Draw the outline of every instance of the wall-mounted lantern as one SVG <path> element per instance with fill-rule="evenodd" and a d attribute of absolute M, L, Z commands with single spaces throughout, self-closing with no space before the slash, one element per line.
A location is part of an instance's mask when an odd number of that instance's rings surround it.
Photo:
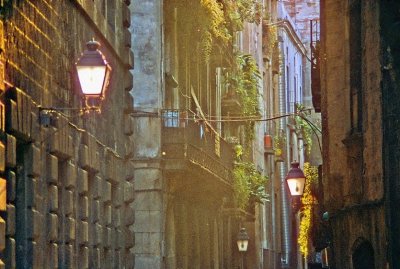
<path fill-rule="evenodd" d="M 305 181 L 305 176 L 303 172 L 299 167 L 299 162 L 295 162 L 291 164 L 291 168 L 288 173 L 286 177 L 286 180 L 292 197 L 293 196 L 302 196 L 304 191 Z"/>
<path fill-rule="evenodd" d="M 100 111 L 100 103 L 109 84 L 110 78 L 111 68 L 106 59 L 99 49 L 100 43 L 94 40 L 93 40 L 86 44 L 87 48 L 75 64 L 80 89 L 79 93 L 83 100 L 83 107 L 78 108 L 64 107 L 47 107 L 49 108 L 39 107 L 40 112 L 39 121 L 42 126 L 49 126 L 54 112 L 69 110 L 70 111 L 74 110 L 86 112 L 89 111 Z"/>
<path fill-rule="evenodd" d="M 84 98 L 102 98 L 107 87 L 108 87 L 111 68 L 104 56 L 99 50 L 100 44 L 99 42 L 92 40 L 87 43 L 87 49 L 83 53 L 76 63 L 76 68 L 78 76 L 81 93 Z"/>

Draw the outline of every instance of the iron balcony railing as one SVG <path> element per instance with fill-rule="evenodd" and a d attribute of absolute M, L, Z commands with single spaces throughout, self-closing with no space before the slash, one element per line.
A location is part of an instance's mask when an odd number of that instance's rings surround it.
<path fill-rule="evenodd" d="M 197 165 L 218 177 L 228 183 L 232 184 L 232 178 L 231 174 L 233 168 L 234 152 L 231 144 L 227 143 L 219 134 L 214 131 L 213 127 L 204 121 L 194 119 L 192 115 L 189 120 L 189 114 L 184 110 L 178 110 L 171 109 L 162 111 L 162 139 L 164 159 L 185 159 Z"/>

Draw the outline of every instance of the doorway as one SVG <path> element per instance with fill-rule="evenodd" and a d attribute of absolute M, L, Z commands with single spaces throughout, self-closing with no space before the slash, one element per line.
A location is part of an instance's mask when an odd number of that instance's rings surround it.
<path fill-rule="evenodd" d="M 356 269 L 375 269 L 374 255 L 374 251 L 372 246 L 370 242 L 366 241 L 362 241 L 354 250 L 352 256 L 352 260 L 353 268 Z"/>

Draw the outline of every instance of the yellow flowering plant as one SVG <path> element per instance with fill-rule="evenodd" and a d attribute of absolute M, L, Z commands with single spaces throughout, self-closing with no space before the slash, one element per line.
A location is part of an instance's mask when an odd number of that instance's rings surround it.
<path fill-rule="evenodd" d="M 301 201 L 303 205 L 302 212 L 302 217 L 300 223 L 298 239 L 298 243 L 300 251 L 306 258 L 309 253 L 309 245 L 312 223 L 312 219 L 313 207 L 316 201 L 311 192 L 311 188 L 312 184 L 316 184 L 318 181 L 318 171 L 317 167 L 311 166 L 308 162 L 304 164 L 304 174 L 306 179 L 303 196 L 302 195 Z"/>

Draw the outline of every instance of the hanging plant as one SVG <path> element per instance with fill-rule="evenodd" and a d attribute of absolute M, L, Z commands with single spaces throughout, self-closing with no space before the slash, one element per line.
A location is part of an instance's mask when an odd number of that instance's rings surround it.
<path fill-rule="evenodd" d="M 208 61 L 212 53 L 216 43 L 229 47 L 230 42 L 232 42 L 232 37 L 235 32 L 243 30 L 244 21 L 258 23 L 260 20 L 262 12 L 262 4 L 257 0 L 199 0 L 190 2 L 182 0 L 176 0 L 175 5 L 179 7 L 185 15 L 183 18 L 189 26 L 188 29 L 192 29 L 187 34 L 189 39 L 199 37 L 200 43 L 205 62 Z M 199 33 L 197 35 L 193 33 Z"/>
<path fill-rule="evenodd" d="M 310 236 L 312 221 L 312 215 L 313 207 L 316 202 L 315 198 L 312 196 L 311 189 L 313 189 L 310 187 L 318 182 L 318 171 L 317 167 L 309 165 L 311 163 L 304 163 L 304 174 L 306 178 L 303 196 L 302 195 L 301 201 L 303 206 L 302 211 L 302 218 L 300 222 L 298 241 L 300 251 L 306 258 L 309 253 L 309 248 Z"/>
<path fill-rule="evenodd" d="M 236 160 L 234 165 L 233 174 L 233 184 L 234 196 L 236 203 L 237 207 L 241 209 L 246 209 L 250 202 L 250 201 L 259 202 L 267 201 L 268 197 L 265 190 L 265 186 L 267 178 L 257 171 L 254 163 L 250 162 L 245 162 L 241 160 L 243 153 L 243 148 L 238 144 L 235 149 L 236 151 Z"/>
<path fill-rule="evenodd" d="M 234 89 L 241 105 L 239 113 L 240 114 L 245 117 L 256 117 L 260 116 L 259 101 L 258 103 L 259 93 L 259 81 L 261 77 L 258 67 L 253 57 L 247 54 L 237 54 L 235 57 L 235 63 L 232 71 L 227 79 L 230 88 Z M 246 144 L 249 144 L 254 138 L 254 121 L 248 121 L 245 125 L 245 134 Z"/>
<path fill-rule="evenodd" d="M 313 143 L 312 138 L 312 133 L 313 133 L 312 129 L 308 123 L 302 118 L 298 116 L 295 116 L 296 126 L 300 131 L 303 137 L 305 143 L 306 149 L 306 153 L 308 156 L 311 152 L 312 144 Z"/>
<path fill-rule="evenodd" d="M 203 18 L 199 21 L 201 32 L 201 43 L 203 54 L 205 58 L 205 61 L 208 61 L 211 54 L 213 46 L 213 42 L 218 40 L 222 42 L 222 44 L 227 44 L 231 39 L 231 35 L 228 30 L 226 26 L 226 21 L 224 15 L 223 8 L 222 4 L 215 0 L 201 0 L 200 3 L 201 9 L 200 16 Z"/>
<path fill-rule="evenodd" d="M 275 156 L 280 157 L 283 155 L 284 150 L 286 146 L 286 137 L 284 133 L 281 133 L 281 134 L 274 136 L 274 142 L 273 146 L 274 148 L 274 152 Z"/>
<path fill-rule="evenodd" d="M 257 0 L 223 0 L 224 9 L 227 22 L 231 31 L 233 32 L 242 31 L 244 26 L 244 22 L 255 23 L 259 23 L 261 19 L 262 15 L 262 4 Z"/>
<path fill-rule="evenodd" d="M 313 140 L 312 139 L 313 131 L 311 126 L 310 125 L 303 117 L 305 117 L 304 112 L 303 112 L 305 109 L 304 105 L 300 104 L 296 104 L 296 111 L 302 116 L 295 116 L 296 127 L 301 133 L 306 146 L 306 153 L 308 156 L 311 152 Z"/>

